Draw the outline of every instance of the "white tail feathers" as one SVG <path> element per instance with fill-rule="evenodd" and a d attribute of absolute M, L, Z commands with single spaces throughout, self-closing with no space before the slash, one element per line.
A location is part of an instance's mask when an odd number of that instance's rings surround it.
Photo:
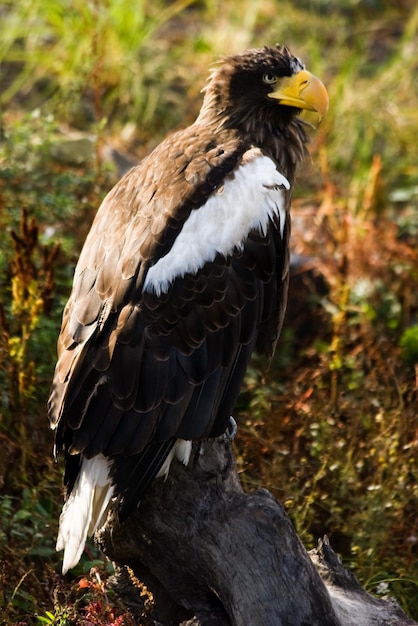
<path fill-rule="evenodd" d="M 59 529 L 56 547 L 57 551 L 64 549 L 63 565 L 62 570 L 64 574 L 78 563 L 83 552 L 87 536 L 91 536 L 104 522 L 108 506 L 113 494 L 113 487 L 110 483 L 109 474 L 109 462 L 102 454 L 90 459 L 83 458 L 79 475 L 71 493 L 63 507 L 60 519 Z"/>
<path fill-rule="evenodd" d="M 105 521 L 108 506 L 114 492 L 114 487 L 110 484 L 109 471 L 109 460 L 101 454 L 89 459 L 83 458 L 76 482 L 62 510 L 56 546 L 57 551 L 64 549 L 63 565 L 62 570 L 63 574 L 76 565 L 81 557 L 87 537 L 93 535 L 96 530 L 102 526 Z M 189 461 L 192 447 L 192 442 L 178 439 L 159 472 L 158 477 L 167 477 L 171 463 L 174 457 L 186 465 Z"/>

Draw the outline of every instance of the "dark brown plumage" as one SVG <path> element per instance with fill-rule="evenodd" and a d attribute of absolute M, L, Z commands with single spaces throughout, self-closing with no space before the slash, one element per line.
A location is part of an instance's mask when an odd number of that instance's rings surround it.
<path fill-rule="evenodd" d="M 56 433 L 56 454 L 63 450 L 66 458 L 65 481 L 69 497 L 63 511 L 58 549 L 67 545 L 64 571 L 77 562 L 87 530 L 101 522 L 109 497 L 118 496 L 122 519 L 137 505 L 150 480 L 157 475 L 177 440 L 197 440 L 222 434 L 227 426 L 253 349 L 273 355 L 285 310 L 288 276 L 289 207 L 296 167 L 305 154 L 306 134 L 298 113 L 301 107 L 325 113 L 327 103 L 326 90 L 285 47 L 249 51 L 223 60 L 211 73 L 200 114 L 193 125 L 168 137 L 141 163 L 126 174 L 105 199 L 96 216 L 76 268 L 73 291 L 65 309 L 58 347 L 58 361 L 49 403 L 50 422 Z M 81 500 L 87 511 L 80 537 L 72 537 L 72 509 L 79 508 Z M 104 509 L 85 502 L 102 488 Z M 91 493 L 82 483 L 94 483 Z M 187 463 L 187 451 L 179 454 Z"/>

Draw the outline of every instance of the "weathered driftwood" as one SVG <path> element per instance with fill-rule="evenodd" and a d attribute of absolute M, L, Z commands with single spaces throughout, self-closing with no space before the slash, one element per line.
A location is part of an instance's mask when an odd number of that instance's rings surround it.
<path fill-rule="evenodd" d="M 396 626 L 413 624 L 396 604 L 376 599 L 364 592 L 353 575 L 347 573 L 326 541 L 308 555 L 280 503 L 263 488 L 248 496 L 241 488 L 229 439 L 225 437 L 194 446 L 194 456 L 187 468 L 175 462 L 166 481 L 156 480 L 135 514 L 121 525 L 112 511 L 104 528 L 96 534 L 96 539 L 107 556 L 117 564 L 116 588 L 129 605 L 141 607 L 140 592 L 132 586 L 132 580 L 140 580 L 153 595 L 152 619 L 151 623 L 166 626 L 303 626 Z"/>

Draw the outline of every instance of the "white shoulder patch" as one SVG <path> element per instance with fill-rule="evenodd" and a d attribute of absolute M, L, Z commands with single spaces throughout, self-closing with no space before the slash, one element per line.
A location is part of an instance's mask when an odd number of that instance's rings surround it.
<path fill-rule="evenodd" d="M 269 219 L 275 215 L 279 216 L 282 236 L 286 217 L 284 189 L 290 189 L 290 183 L 276 168 L 275 163 L 268 157 L 263 155 L 257 150 L 250 150 L 247 157 L 232 176 L 228 177 L 222 187 L 211 195 L 203 206 L 191 212 L 169 253 L 160 259 L 148 271 L 144 285 L 144 291 L 153 291 L 158 295 L 167 291 L 174 279 L 183 276 L 187 273 L 195 273 L 208 262 L 213 261 L 217 254 L 230 255 L 236 247 L 241 247 L 252 229 L 256 229 L 265 234 Z"/>

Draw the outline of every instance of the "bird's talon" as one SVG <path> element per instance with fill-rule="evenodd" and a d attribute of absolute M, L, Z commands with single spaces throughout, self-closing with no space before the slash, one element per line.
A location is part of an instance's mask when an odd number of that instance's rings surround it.
<path fill-rule="evenodd" d="M 237 423 L 234 418 L 230 415 L 229 421 L 229 425 L 227 431 L 230 441 L 233 441 L 236 435 L 237 431 Z"/>

